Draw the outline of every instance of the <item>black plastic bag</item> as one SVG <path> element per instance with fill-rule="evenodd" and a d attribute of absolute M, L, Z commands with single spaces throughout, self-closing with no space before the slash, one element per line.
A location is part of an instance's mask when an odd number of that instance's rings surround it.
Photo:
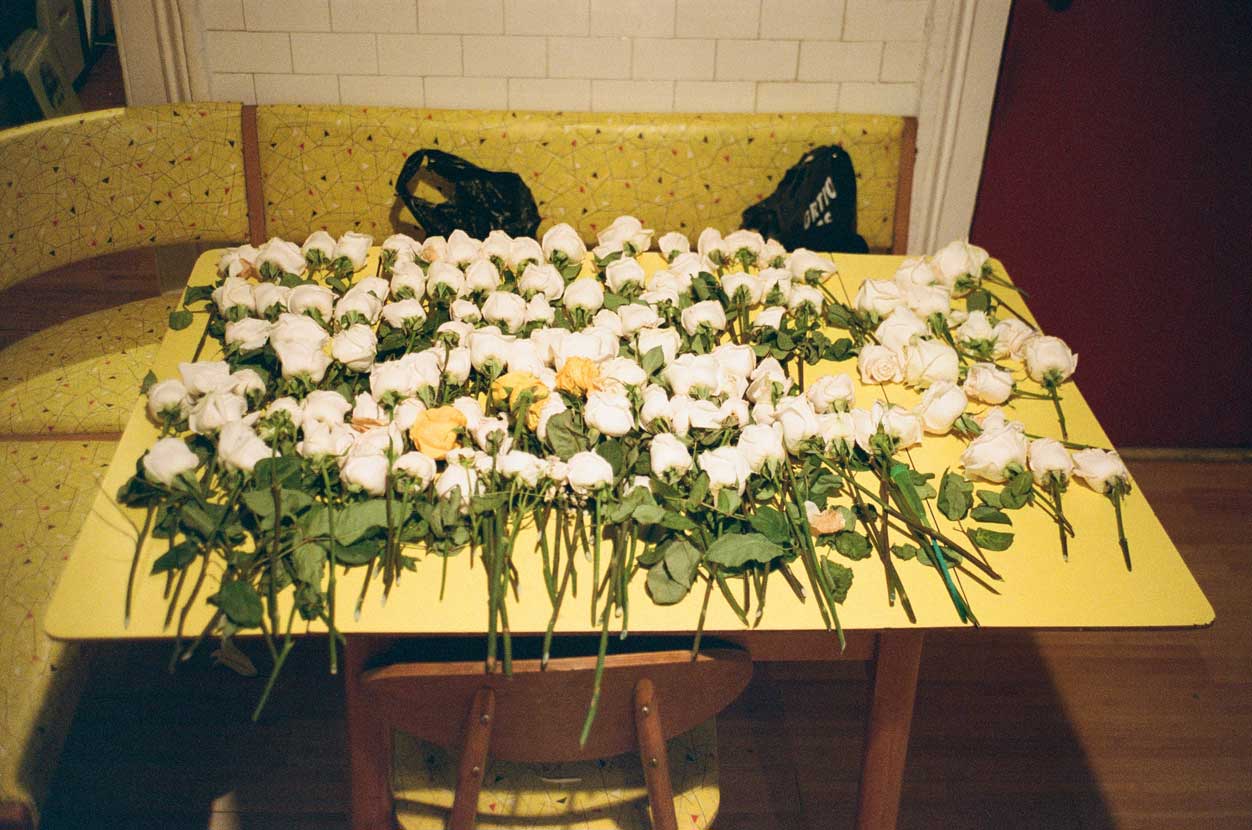
<path fill-rule="evenodd" d="M 396 181 L 396 193 L 427 235 L 449 235 L 453 230 L 461 229 L 474 238 L 483 239 L 493 230 L 503 230 L 511 236 L 534 236 L 541 220 L 532 194 L 518 174 L 486 170 L 454 155 L 435 149 L 421 149 L 407 158 Z M 413 178 L 432 173 L 438 181 L 437 186 L 448 200 L 436 204 L 417 197 L 409 188 Z"/>
<path fill-rule="evenodd" d="M 866 242 L 856 231 L 856 177 L 850 157 L 840 146 L 825 146 L 809 151 L 785 175 L 772 195 L 745 210 L 742 217 L 743 228 L 759 231 L 763 236 L 777 240 L 789 249 L 802 247 L 817 251 L 863 253 L 869 251 Z"/>

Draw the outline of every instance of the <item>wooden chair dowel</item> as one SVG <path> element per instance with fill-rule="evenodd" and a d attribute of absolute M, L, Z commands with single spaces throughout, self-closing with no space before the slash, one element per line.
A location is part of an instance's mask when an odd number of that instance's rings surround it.
<path fill-rule="evenodd" d="M 484 777 L 490 742 L 495 719 L 495 694 L 490 687 L 482 687 L 475 693 L 465 725 L 465 737 L 458 767 L 457 782 L 449 826 L 450 830 L 474 830 L 480 791 Z"/>
<path fill-rule="evenodd" d="M 678 830 L 666 746 L 654 686 L 646 676 L 635 685 L 634 702 L 635 723 L 642 767 L 647 788 L 654 830 Z"/>

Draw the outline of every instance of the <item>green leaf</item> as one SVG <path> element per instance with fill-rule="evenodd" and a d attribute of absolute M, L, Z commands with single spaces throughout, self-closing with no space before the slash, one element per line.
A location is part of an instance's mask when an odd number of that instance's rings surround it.
<path fill-rule="evenodd" d="M 610 439 L 603 442 L 596 447 L 596 453 L 609 462 L 615 479 L 620 479 L 625 470 L 626 462 L 626 449 L 623 443 L 616 439 Z"/>
<path fill-rule="evenodd" d="M 908 544 L 897 544 L 890 547 L 891 553 L 899 559 L 906 561 L 919 557 L 921 550 L 917 546 Z"/>
<path fill-rule="evenodd" d="M 679 532 L 695 529 L 697 526 L 693 521 L 678 513 L 671 511 L 667 511 L 661 523 L 665 527 Z"/>
<path fill-rule="evenodd" d="M 298 547 L 293 551 L 292 558 L 296 579 L 306 584 L 320 586 L 327 557 L 327 552 L 321 545 L 307 542 Z"/>
<path fill-rule="evenodd" d="M 736 534 L 731 533 L 719 538 L 709 547 L 706 557 L 709 561 L 730 568 L 739 568 L 749 562 L 768 563 L 783 555 L 785 551 L 760 533 Z"/>
<path fill-rule="evenodd" d="M 964 518 L 972 505 L 971 494 L 973 489 L 972 485 L 961 476 L 947 471 L 943 477 L 938 496 L 938 505 L 941 512 L 949 519 L 953 521 L 958 521 Z"/>
<path fill-rule="evenodd" d="M 383 539 L 366 539 L 352 545 L 335 548 L 336 560 L 337 565 L 357 566 L 366 564 L 382 553 L 384 545 Z"/>
<path fill-rule="evenodd" d="M 147 394 L 149 390 L 157 381 L 157 377 L 153 371 L 149 370 L 145 375 L 141 383 L 140 390 L 141 394 Z"/>
<path fill-rule="evenodd" d="M 259 489 L 246 491 L 242 496 L 243 502 L 253 514 L 263 519 L 269 519 L 274 515 L 275 506 L 272 491 L 268 488 L 263 490 Z M 302 490 L 282 489 L 279 494 L 283 515 L 290 517 L 310 507 L 313 503 L 312 497 Z"/>
<path fill-rule="evenodd" d="M 844 530 L 834 534 L 834 546 L 837 551 L 852 560 L 860 560 L 869 557 L 872 551 L 872 547 L 867 537 L 854 531 Z"/>
<path fill-rule="evenodd" d="M 664 520 L 667 514 L 664 508 L 654 504 L 643 504 L 636 508 L 631 515 L 634 520 L 640 524 L 649 525 L 661 524 Z"/>
<path fill-rule="evenodd" d="M 1001 498 L 998 492 L 986 490 L 978 490 L 976 494 L 983 504 L 990 507 L 997 508 L 1001 507 Z"/>
<path fill-rule="evenodd" d="M 659 605 L 672 605 L 681 601 L 690 590 L 690 586 L 679 583 L 670 576 L 663 562 L 659 562 L 648 570 L 646 582 L 648 591 L 655 603 Z"/>
<path fill-rule="evenodd" d="M 643 505 L 653 503 L 651 495 L 645 488 L 635 488 L 615 504 L 610 505 L 603 513 L 603 520 L 610 524 L 620 524 L 630 518 L 635 509 Z"/>
<path fill-rule="evenodd" d="M 302 463 L 300 458 L 288 456 L 279 456 L 268 458 L 264 458 L 257 462 L 254 469 L 254 477 L 259 486 L 267 489 L 275 482 L 282 486 L 293 484 L 298 487 Z"/>
<path fill-rule="evenodd" d="M 250 583 L 235 581 L 223 583 L 214 600 L 230 621 L 240 628 L 254 628 L 260 626 L 263 612 L 261 599 Z"/>
<path fill-rule="evenodd" d="M 188 328 L 191 324 L 193 320 L 193 315 L 190 311 L 184 310 L 176 310 L 169 313 L 168 324 L 170 329 L 175 330 L 182 330 Z"/>
<path fill-rule="evenodd" d="M 337 511 L 335 518 L 335 538 L 341 545 L 351 545 L 376 530 L 387 527 L 386 500 L 379 498 L 350 504 Z M 407 504 L 398 501 L 392 503 L 393 526 L 398 530 L 407 518 L 410 509 Z"/>
<path fill-rule="evenodd" d="M 774 507 L 765 506 L 758 509 L 750 518 L 750 525 L 757 531 L 771 541 L 780 544 L 784 544 L 790 541 L 791 533 L 791 527 L 786 517 Z"/>
<path fill-rule="evenodd" d="M 851 569 L 828 559 L 823 559 L 822 565 L 827 581 L 831 588 L 831 593 L 835 602 L 841 604 L 845 601 L 852 584 L 854 575 Z"/>
<path fill-rule="evenodd" d="M 179 570 L 192 563 L 200 552 L 200 545 L 188 539 L 171 548 L 154 561 L 151 573 L 156 574 L 173 570 Z"/>
<path fill-rule="evenodd" d="M 995 551 L 1003 551 L 1008 549 L 1013 542 L 1014 534 L 981 528 L 976 528 L 968 534 L 975 545 L 986 550 Z"/>
<path fill-rule="evenodd" d="M 664 364 L 664 354 L 662 348 L 658 346 L 653 348 L 646 353 L 643 357 L 640 364 L 647 375 L 651 376 L 661 369 Z"/>
<path fill-rule="evenodd" d="M 989 311 L 991 303 L 991 296 L 989 292 L 983 289 L 977 289 L 969 293 L 966 298 L 966 307 L 968 311 Z"/>
<path fill-rule="evenodd" d="M 736 491 L 728 489 L 723 489 L 718 492 L 716 502 L 717 510 L 722 513 L 727 514 L 733 514 L 740 506 L 742 502 L 742 498 Z"/>
<path fill-rule="evenodd" d="M 183 300 L 183 305 L 189 305 L 196 302 L 205 301 L 211 299 L 214 290 L 212 286 L 204 285 L 198 286 L 189 286 L 185 292 Z"/>
<path fill-rule="evenodd" d="M 547 441 L 557 456 L 562 460 L 566 461 L 576 453 L 588 449 L 588 443 L 582 423 L 573 410 L 568 410 L 551 417 L 548 421 L 546 431 Z"/>
<path fill-rule="evenodd" d="M 974 508 L 971 512 L 971 517 L 974 521 L 1011 525 L 1012 521 L 1010 517 L 1002 511 L 993 507 L 983 505 Z"/>
<path fill-rule="evenodd" d="M 684 539 L 674 539 L 664 545 L 663 558 L 663 565 L 673 579 L 685 587 L 689 588 L 693 582 L 701 557 L 699 550 L 689 542 Z"/>
<path fill-rule="evenodd" d="M 1001 507 L 1005 509 L 1017 509 L 1027 504 L 1031 499 L 1032 494 L 1033 478 L 1031 472 L 1023 471 L 1014 475 L 1002 490 L 1000 496 Z"/>

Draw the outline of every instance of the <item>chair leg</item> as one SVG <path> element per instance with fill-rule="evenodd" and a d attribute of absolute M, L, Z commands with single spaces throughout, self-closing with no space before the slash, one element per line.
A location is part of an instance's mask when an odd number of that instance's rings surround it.
<path fill-rule="evenodd" d="M 636 731 L 652 816 L 653 830 L 678 830 L 666 748 L 654 688 L 650 680 L 643 678 L 636 684 L 634 695 Z"/>
<path fill-rule="evenodd" d="M 484 777 L 494 719 L 495 698 L 494 693 L 490 688 L 485 687 L 478 690 L 472 702 L 465 728 L 465 738 L 459 763 L 456 790 L 448 830 L 474 830 L 482 782 Z"/>
<path fill-rule="evenodd" d="M 872 697 L 858 797 L 857 830 L 894 830 L 897 822 L 923 639 L 922 632 L 917 630 L 889 630 L 880 633 L 872 688 Z"/>
<path fill-rule="evenodd" d="M 354 830 L 390 830 L 395 826 L 390 774 L 392 749 L 390 729 L 376 716 L 361 684 L 361 675 L 377 644 L 372 637 L 348 635 L 345 639 L 343 665 L 346 705 L 346 723 L 351 782 L 351 825 Z"/>

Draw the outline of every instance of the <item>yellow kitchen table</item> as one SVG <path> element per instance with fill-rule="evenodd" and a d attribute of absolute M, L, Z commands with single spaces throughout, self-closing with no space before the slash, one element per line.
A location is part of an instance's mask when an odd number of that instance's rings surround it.
<path fill-rule="evenodd" d="M 1014 517 L 1015 545 L 990 560 L 1001 580 L 981 583 L 968 574 L 961 585 L 982 628 L 1091 629 L 1200 627 L 1212 623 L 1214 612 L 1138 487 L 1124 502 L 1125 525 L 1134 562 L 1129 570 L 1118 547 L 1114 515 L 1107 498 L 1076 485 L 1065 499 L 1066 514 L 1076 530 L 1068 562 L 1061 558 L 1055 524 L 1041 511 L 1020 511 Z M 882 564 L 874 556 L 852 563 L 856 586 L 838 612 L 849 638 L 842 653 L 834 634 L 825 630 L 816 604 L 803 602 L 781 579 L 768 583 L 766 611 L 757 627 L 747 630 L 724 602 L 709 605 L 706 636 L 738 643 L 755 659 L 853 659 L 874 661 L 875 671 L 858 811 L 858 827 L 890 827 L 895 825 L 924 630 L 963 627 L 943 583 L 919 562 L 898 562 L 917 621 L 910 622 L 900 604 L 889 604 Z M 165 577 L 147 575 L 165 543 L 150 539 L 139 555 L 130 620 L 125 619 L 125 597 L 143 510 L 121 508 L 113 498 L 159 433 L 137 403 L 57 589 L 46 620 L 49 636 L 68 641 L 174 638 L 176 625 L 166 625 Z M 482 572 L 469 567 L 468 555 L 450 560 L 441 601 L 441 562 L 416 550 L 417 572 L 404 573 L 385 603 L 373 588 L 358 616 L 354 612 L 365 569 L 346 570 L 339 575 L 336 618 L 345 639 L 344 675 L 347 687 L 349 744 L 354 773 L 385 760 L 365 756 L 354 736 L 375 725 L 361 701 L 360 674 L 367 661 L 399 638 L 483 635 L 487 616 Z M 508 608 L 513 636 L 544 633 L 552 610 L 537 577 L 540 567 L 537 546 L 522 538 L 513 557 L 521 577 L 521 592 Z M 630 585 L 631 634 L 678 634 L 694 632 L 700 612 L 700 591 L 672 607 L 654 604 L 646 595 L 642 573 Z M 835 254 L 839 274 L 827 283 L 836 297 L 848 301 L 864 279 L 890 279 L 902 258 Z M 152 369 L 158 378 L 176 377 L 178 362 L 190 359 L 202 342 L 206 316 L 197 313 L 190 328 L 167 333 Z M 1108 438 L 1073 383 L 1062 388 L 1071 441 L 1108 447 Z M 938 474 L 956 466 L 964 443 L 956 437 L 930 437 L 910 454 L 915 469 Z M 1050 400 L 1015 399 L 1007 411 L 1036 435 L 1055 435 L 1057 420 Z M 597 634 L 582 604 L 565 603 L 555 628 L 559 635 Z M 884 399 L 906 406 L 916 404 L 918 395 L 901 387 L 858 386 L 857 406 Z M 354 827 L 378 827 L 379 798 L 353 788 Z M 188 284 L 213 284 L 219 250 L 200 257 Z M 191 611 L 183 629 L 194 636 L 210 622 L 214 608 L 203 602 Z M 807 368 L 814 375 L 856 371 L 851 361 Z M 649 272 L 660 266 L 659 256 L 644 257 Z M 214 357 L 215 342 L 209 340 L 200 358 Z M 1018 297 L 1009 296 L 1007 302 L 1029 317 Z M 308 632 L 325 634 L 319 623 Z M 373 273 L 373 257 L 364 272 Z"/>

